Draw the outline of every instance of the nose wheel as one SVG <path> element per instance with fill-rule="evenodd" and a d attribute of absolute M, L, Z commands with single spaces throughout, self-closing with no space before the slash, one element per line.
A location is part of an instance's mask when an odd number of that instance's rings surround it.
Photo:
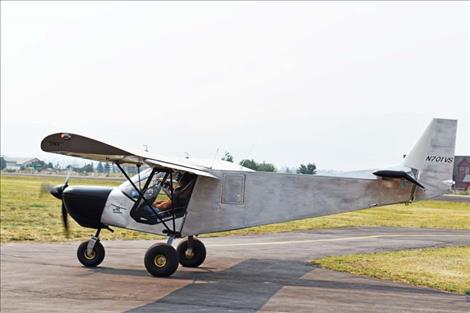
<path fill-rule="evenodd" d="M 105 255 L 105 250 L 102 244 L 98 241 L 94 242 L 94 245 L 91 241 L 94 239 L 92 239 L 85 241 L 80 244 L 77 250 L 77 257 L 80 263 L 86 267 L 95 267 L 99 265 L 104 259 Z M 93 247 L 88 247 L 93 244 Z"/>
<path fill-rule="evenodd" d="M 82 242 L 79 246 L 77 250 L 77 257 L 80 263 L 86 267 L 95 267 L 99 265 L 104 259 L 105 255 L 105 250 L 99 239 L 99 235 L 101 231 L 101 228 L 98 228 L 94 236 L 92 236 L 89 240 Z M 112 231 L 109 227 L 107 228 Z"/>

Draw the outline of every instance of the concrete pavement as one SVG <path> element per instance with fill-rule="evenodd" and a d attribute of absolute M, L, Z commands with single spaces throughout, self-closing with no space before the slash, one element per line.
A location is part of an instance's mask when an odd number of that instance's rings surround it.
<path fill-rule="evenodd" d="M 470 312 L 470 303 L 466 301 L 464 296 L 446 293 L 430 289 L 372 279 L 321 269 L 308 264 L 309 260 L 324 256 L 434 246 L 459 245 L 470 245 L 470 231 L 388 228 L 354 228 L 235 237 L 202 238 L 207 248 L 207 259 L 200 269 L 181 268 L 170 278 L 155 278 L 148 275 L 143 265 L 143 255 L 152 242 L 148 241 L 103 241 L 107 257 L 100 267 L 93 269 L 81 267 L 75 256 L 77 243 L 30 244 L 24 243 L 1 245 L 1 312 L 21 312 L 25 311 L 44 312 L 114 312 L 118 311 L 141 312 L 323 312 Z"/>

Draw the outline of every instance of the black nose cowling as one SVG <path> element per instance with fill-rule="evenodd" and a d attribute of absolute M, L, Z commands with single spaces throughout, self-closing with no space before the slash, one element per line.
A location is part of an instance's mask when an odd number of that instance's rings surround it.
<path fill-rule="evenodd" d="M 62 197 L 67 211 L 74 220 L 80 225 L 84 227 L 95 228 L 102 228 L 101 220 L 101 216 L 108 197 L 113 188 L 112 187 L 90 186 L 68 186 L 62 193 Z"/>
<path fill-rule="evenodd" d="M 59 185 L 55 186 L 50 189 L 50 193 L 56 198 L 58 199 L 62 199 L 62 194 L 64 189 L 64 185 Z"/>

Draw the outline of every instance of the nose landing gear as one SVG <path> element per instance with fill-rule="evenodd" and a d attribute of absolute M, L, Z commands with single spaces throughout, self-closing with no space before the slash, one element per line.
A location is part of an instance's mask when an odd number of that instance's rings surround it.
<path fill-rule="evenodd" d="M 101 229 L 98 229 L 95 235 L 90 239 L 81 243 L 77 250 L 77 257 L 80 263 L 86 267 L 95 267 L 99 265 L 104 259 L 105 255 L 105 250 L 103 246 L 99 240 L 99 234 Z"/>

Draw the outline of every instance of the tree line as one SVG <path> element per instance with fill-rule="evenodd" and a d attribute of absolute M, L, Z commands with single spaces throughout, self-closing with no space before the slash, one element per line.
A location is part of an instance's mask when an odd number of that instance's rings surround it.
<path fill-rule="evenodd" d="M 78 173 L 84 174 L 96 172 L 97 173 L 102 173 L 106 174 L 111 173 L 118 173 L 119 170 L 114 164 L 99 162 L 95 165 L 91 162 L 86 164 L 82 166 L 78 166 L 68 165 L 64 167 L 59 165 L 59 163 L 54 164 L 53 166 L 52 162 L 47 162 L 40 160 L 36 160 L 24 166 L 20 166 L 20 170 L 34 170 L 40 172 L 46 170 L 53 170 L 57 171 L 66 170 L 71 170 Z M 136 174 L 137 170 L 134 165 L 129 167 L 123 166 L 129 174 Z M 3 156 L 0 159 L 0 170 L 5 169 L 7 165 L 5 160 Z"/>
<path fill-rule="evenodd" d="M 99 162 L 94 166 L 92 162 L 79 167 L 68 165 L 65 169 L 71 169 L 75 172 L 84 174 L 93 173 L 93 172 L 107 174 L 120 172 L 114 164 Z M 274 164 L 263 161 L 262 162 L 258 162 L 253 159 L 243 159 L 238 164 L 242 166 L 256 171 L 269 172 L 278 172 L 278 170 Z M 22 167 L 22 171 L 27 168 L 40 172 L 47 169 L 54 170 L 62 170 L 58 163 L 54 166 L 51 162 L 47 163 L 41 160 L 37 160 L 27 165 L 26 168 Z M 301 164 L 295 169 L 284 168 L 283 172 L 290 173 L 296 172 L 298 174 L 316 174 L 316 165 L 313 163 Z M 234 163 L 234 157 L 227 151 L 222 159 L 222 160 Z M 136 174 L 137 170 L 135 166 L 126 166 L 125 169 L 128 174 Z M 0 169 L 4 169 L 6 167 L 6 163 L 3 157 L 0 157 Z"/>

